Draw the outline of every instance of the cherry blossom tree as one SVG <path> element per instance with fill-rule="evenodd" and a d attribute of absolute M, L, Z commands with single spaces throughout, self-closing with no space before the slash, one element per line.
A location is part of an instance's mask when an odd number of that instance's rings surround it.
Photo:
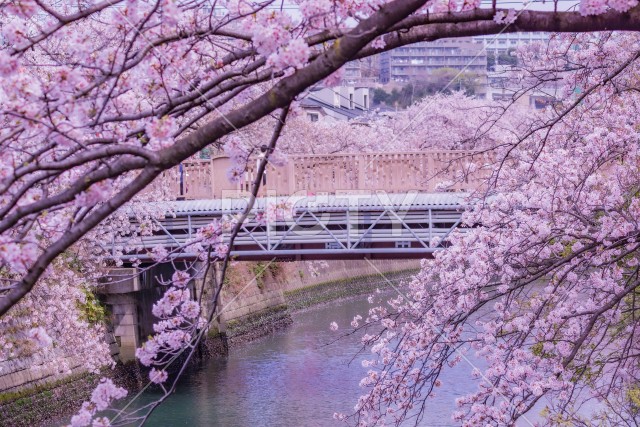
<path fill-rule="evenodd" d="M 636 0 L 581 0 L 578 11 L 545 11 L 499 8 L 496 2 L 483 9 L 478 1 L 379 0 L 375 2 L 349 1 L 297 1 L 297 14 L 275 1 L 143 0 L 67 1 L 25 0 L 0 3 L 0 75 L 3 83 L 0 89 L 0 273 L 0 313 L 5 323 L 20 318 L 20 303 L 29 306 L 28 295 L 40 286 L 45 294 L 56 293 L 60 299 L 64 290 L 56 287 L 60 258 L 87 243 L 108 244 L 107 236 L 127 231 L 127 223 L 105 225 L 105 220 L 125 217 L 120 209 L 138 196 L 162 174 L 206 148 L 226 148 L 238 162 L 247 154 L 240 141 L 246 128 L 288 106 L 308 88 L 327 79 L 332 81 L 345 62 L 411 43 L 453 37 L 521 31 L 590 32 L 608 30 L 637 30 L 640 26 L 640 10 Z M 520 201 L 525 190 L 508 191 L 498 183 L 522 184 L 541 162 L 558 132 L 572 119 L 585 134 L 594 130 L 580 127 L 579 114 L 599 116 L 600 104 L 587 102 L 605 89 L 618 87 L 635 59 L 617 62 L 620 51 L 603 53 L 597 66 L 575 65 L 592 58 L 581 50 L 570 64 L 561 55 L 573 54 L 568 47 L 551 55 L 531 55 L 534 62 L 543 56 L 555 61 L 549 73 L 572 70 L 575 81 L 567 80 L 567 87 L 585 91 L 566 112 L 530 123 L 531 132 L 508 146 L 505 155 L 523 175 L 497 173 L 494 187 Z M 160 349 L 173 348 L 177 341 L 192 344 L 196 308 L 185 303 L 182 275 L 172 279 L 166 300 L 158 302 L 157 311 L 162 320 L 157 333 L 164 334 Z M 84 421 L 123 394 L 106 381 L 81 413 Z M 217 227 L 198 236 L 206 260 L 228 258 Z M 35 324 L 24 332 L 24 338 L 46 348 L 53 333 L 45 325 Z M 625 89 L 605 106 L 623 112 L 633 98 Z M 499 223 L 495 216 L 484 219 L 482 210 L 468 221 L 481 220 L 489 231 Z M 433 112 L 426 123 L 443 124 L 451 118 Z M 529 160 L 526 141 L 538 139 L 546 133 Z M 230 241 L 249 212 L 231 222 Z M 603 151 L 600 159 L 610 159 L 614 175 L 617 166 L 610 151 Z M 271 147 L 275 147 L 284 119 L 280 117 Z M 165 377 L 159 368 L 150 378 L 158 382 Z M 579 151 L 582 161 L 581 166 L 589 165 L 587 154 Z M 618 193 L 626 195 L 624 184 L 618 181 Z M 185 324 L 171 321 L 178 312 Z M 605 117 L 601 128 L 611 132 Z M 164 259 L 163 249 L 158 248 L 158 260 Z M 77 288 L 81 278 L 69 279 Z M 566 152 L 581 147 L 567 144 Z M 610 193 L 593 184 L 603 196 Z M 484 137 L 492 128 L 480 130 Z"/>
<path fill-rule="evenodd" d="M 307 118 L 300 115 L 289 120 L 289 124 L 284 130 L 278 145 L 280 150 L 287 154 L 324 154 L 373 152 L 382 148 L 387 151 L 416 151 L 428 149 L 453 149 L 462 150 L 493 146 L 497 138 L 505 138 L 504 127 L 513 128 L 513 124 L 525 112 L 516 105 L 509 105 L 509 116 L 504 118 L 505 106 L 495 102 L 471 98 L 461 93 L 449 95 L 438 94 L 421 99 L 407 109 L 388 116 L 375 111 L 367 112 L 360 117 L 349 121 L 326 117 L 316 122 L 310 122 Z M 247 130 L 252 137 L 252 141 L 259 140 L 260 136 L 259 126 L 264 124 L 261 120 L 258 124 L 249 126 Z M 458 119 L 462 114 L 466 119 L 462 122 Z M 500 120 L 500 128 L 494 125 Z"/>
<path fill-rule="evenodd" d="M 291 103 L 301 92 L 337 71 L 345 62 L 416 41 L 510 31 L 591 31 L 609 29 L 636 30 L 640 17 L 634 2 L 582 1 L 581 12 L 482 9 L 477 2 L 445 3 L 410 0 L 370 2 L 299 2 L 299 17 L 271 2 L 148 1 L 58 2 L 26 0 L 2 3 L 0 20 L 5 47 L 0 51 L 2 68 L 2 201 L 0 227 L 2 264 L 15 275 L 5 280 L 0 301 L 2 315 L 29 292 L 53 260 L 168 169 L 232 133 Z"/>
<path fill-rule="evenodd" d="M 369 390 L 358 402 L 355 418 L 361 425 L 397 424 L 408 419 L 420 420 L 430 397 L 443 385 L 440 374 L 450 366 L 466 365 L 470 375 L 478 379 L 478 391 L 456 399 L 459 409 L 452 417 L 463 425 L 513 425 L 521 420 L 546 425 L 635 425 L 638 421 L 638 389 L 639 385 L 636 297 L 638 288 L 638 229 L 639 135 L 637 115 L 640 104 L 638 81 L 640 70 L 637 35 L 604 33 L 597 36 L 557 36 L 545 50 L 536 45 L 521 52 L 525 75 L 542 79 L 555 78 L 562 82 L 565 96 L 544 114 L 530 118 L 515 141 L 497 145 L 498 165 L 490 188 L 462 217 L 470 228 L 451 237 L 452 246 L 424 263 L 408 293 L 372 309 L 366 323 L 374 322 L 384 329 L 366 334 L 362 341 L 373 350 L 374 357 L 364 363 L 370 371 L 361 384 Z M 476 367 L 478 358 L 487 362 Z"/>

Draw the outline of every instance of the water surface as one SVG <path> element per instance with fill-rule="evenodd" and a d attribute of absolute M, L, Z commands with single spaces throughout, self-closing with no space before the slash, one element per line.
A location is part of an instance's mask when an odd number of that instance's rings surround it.
<path fill-rule="evenodd" d="M 325 426 L 344 425 L 332 419 L 333 412 L 351 413 L 362 390 L 358 384 L 367 371 L 360 364 L 367 354 L 358 356 L 360 347 L 358 334 L 336 339 L 346 332 L 354 315 L 365 314 L 369 307 L 365 297 L 329 303 L 294 315 L 294 325 L 254 342 L 233 349 L 228 357 L 209 360 L 200 368 L 191 370 L 183 379 L 176 393 L 157 409 L 147 425 L 154 426 Z M 449 417 L 455 409 L 455 398 L 474 390 L 477 385 L 470 378 L 471 365 L 463 363 L 447 373 L 435 399 L 430 400 L 422 425 L 435 427 L 455 425 Z M 341 326 L 338 332 L 331 332 L 328 325 L 334 320 Z M 156 394 L 147 392 L 143 400 L 151 399 Z"/>

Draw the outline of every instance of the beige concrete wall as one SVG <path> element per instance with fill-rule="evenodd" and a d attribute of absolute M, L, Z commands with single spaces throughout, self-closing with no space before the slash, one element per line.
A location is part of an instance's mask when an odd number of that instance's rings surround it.
<path fill-rule="evenodd" d="M 22 357 L 5 360 L 0 361 L 0 392 L 11 392 L 62 379 L 71 374 L 83 373 L 87 370 L 84 367 L 84 361 L 71 357 L 64 357 L 66 349 L 56 348 L 46 355 L 36 354 L 32 356 Z M 119 351 L 112 332 L 107 332 L 105 339 L 109 345 L 112 357 L 117 360 Z M 59 365 L 54 366 L 50 363 L 53 358 L 63 357 L 71 372 L 61 372 Z"/>
<path fill-rule="evenodd" d="M 221 318 L 223 322 L 227 322 L 244 317 L 271 307 L 285 304 L 283 289 L 284 278 L 282 269 L 276 264 L 265 262 L 237 262 L 229 267 L 227 279 L 221 295 Z"/>
<path fill-rule="evenodd" d="M 340 280 L 346 278 L 419 268 L 421 260 L 356 260 L 342 261 L 338 260 L 319 262 L 282 262 L 278 263 L 260 262 L 236 262 L 229 269 L 227 281 L 222 293 L 222 321 L 227 322 L 241 318 L 274 306 L 285 304 L 284 292 L 315 285 L 320 283 Z"/>
<path fill-rule="evenodd" d="M 346 278 L 367 275 L 372 275 L 389 272 L 411 269 L 416 269 L 420 267 L 420 260 L 413 259 L 409 260 L 400 259 L 396 260 L 351 260 L 343 261 L 339 260 L 318 262 L 318 261 L 282 263 L 286 269 L 288 279 L 285 284 L 284 289 L 286 291 L 298 289 L 326 282 L 340 280 Z"/>
<path fill-rule="evenodd" d="M 112 323 L 114 339 L 119 350 L 119 360 L 125 362 L 135 360 L 135 353 L 136 349 L 141 343 L 139 335 L 138 320 L 137 298 L 136 293 L 113 294 L 109 294 L 105 295 L 105 303 L 111 308 L 112 314 Z"/>

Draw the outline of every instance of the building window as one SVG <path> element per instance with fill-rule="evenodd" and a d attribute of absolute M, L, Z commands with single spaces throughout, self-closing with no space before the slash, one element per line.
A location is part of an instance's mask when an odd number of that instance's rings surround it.
<path fill-rule="evenodd" d="M 328 242 L 326 243 L 325 244 L 325 248 L 330 250 L 334 250 L 341 249 L 341 247 L 340 243 L 336 242 Z"/>
<path fill-rule="evenodd" d="M 364 109 L 368 109 L 368 97 L 365 93 L 364 98 Z"/>
<path fill-rule="evenodd" d="M 411 241 L 396 241 L 395 243 L 395 247 L 398 248 L 410 248 L 411 246 Z"/>
<path fill-rule="evenodd" d="M 319 115 L 316 113 L 307 113 L 307 116 L 311 122 L 317 122 L 319 119 Z"/>
<path fill-rule="evenodd" d="M 354 108 L 354 99 L 353 94 L 349 94 L 349 102 L 350 104 L 349 108 L 352 109 Z"/>

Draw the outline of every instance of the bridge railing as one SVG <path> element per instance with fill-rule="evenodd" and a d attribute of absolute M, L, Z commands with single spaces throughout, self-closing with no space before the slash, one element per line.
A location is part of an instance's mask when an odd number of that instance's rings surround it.
<path fill-rule="evenodd" d="M 490 158 L 485 154 L 469 151 L 442 150 L 416 152 L 339 154 L 325 155 L 290 155 L 284 167 L 267 166 L 265 182 L 259 195 L 293 195 L 301 192 L 314 194 L 321 193 L 380 191 L 395 193 L 416 190 L 424 192 L 435 192 L 437 184 L 448 183 L 446 189 L 452 191 L 469 191 L 478 188 L 487 177 L 487 168 L 482 166 L 490 163 Z M 249 161 L 245 172 L 240 181 L 232 184 L 227 177 L 227 171 L 232 166 L 228 157 L 216 157 L 209 160 L 191 160 L 182 163 L 179 168 L 166 172 L 162 178 L 163 182 L 177 198 L 192 199 L 208 199 L 247 196 L 254 180 L 258 163 L 256 158 Z"/>

